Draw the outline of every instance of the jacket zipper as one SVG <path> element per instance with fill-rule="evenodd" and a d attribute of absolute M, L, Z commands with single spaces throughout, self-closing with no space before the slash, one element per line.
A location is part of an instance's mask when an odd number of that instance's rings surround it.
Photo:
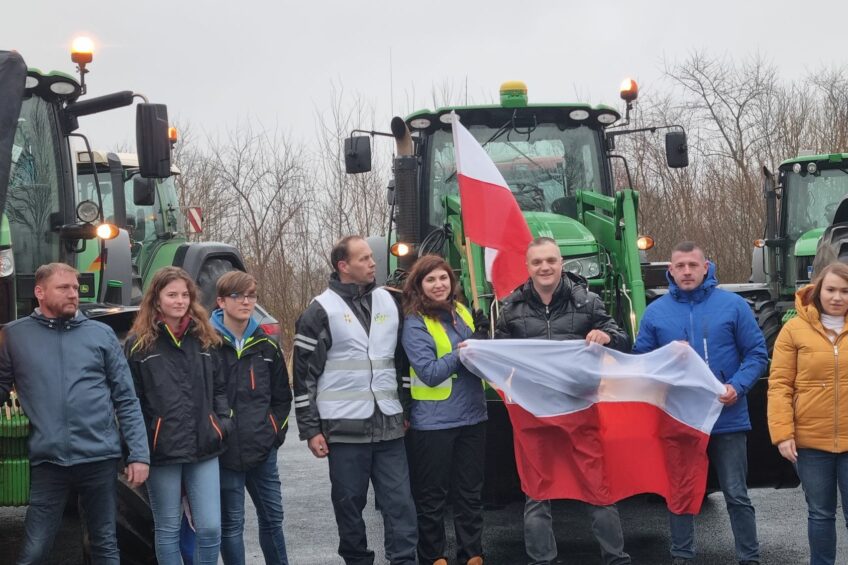
<path fill-rule="evenodd" d="M 834 381 L 835 391 L 835 411 L 834 426 L 835 430 L 834 439 L 834 448 L 838 449 L 839 419 L 839 368 L 838 370 L 839 353 L 837 345 L 835 341 L 833 345 L 835 361 L 835 377 Z"/>
<path fill-rule="evenodd" d="M 545 305 L 546 322 L 547 328 L 547 339 L 550 340 L 552 339 L 550 320 L 550 314 L 549 305 Z"/>
<path fill-rule="evenodd" d="M 160 416 L 157 420 L 157 423 L 155 429 L 153 441 L 152 450 L 155 451 L 157 445 L 162 419 Z"/>
<path fill-rule="evenodd" d="M 269 416 L 270 420 L 275 432 L 275 434 L 279 432 L 279 430 L 275 420 L 273 416 L 273 414 L 269 413 Z"/>
<path fill-rule="evenodd" d="M 209 417 L 209 419 L 213 427 L 219 436 L 220 440 L 223 441 L 223 435 L 221 430 L 215 421 L 212 414 L 210 412 Z"/>
<path fill-rule="evenodd" d="M 253 361 L 251 360 L 250 370 L 251 390 L 256 390 L 255 379 L 253 364 Z"/>
<path fill-rule="evenodd" d="M 68 408 L 66 384 L 67 379 L 65 374 L 64 351 L 63 345 L 64 343 L 62 326 L 61 322 L 57 321 L 58 336 L 61 368 L 63 366 L 62 375 L 62 381 L 61 385 L 62 396 L 63 416 L 65 432 L 65 450 L 66 456 L 70 457 L 70 434 L 68 428 Z"/>

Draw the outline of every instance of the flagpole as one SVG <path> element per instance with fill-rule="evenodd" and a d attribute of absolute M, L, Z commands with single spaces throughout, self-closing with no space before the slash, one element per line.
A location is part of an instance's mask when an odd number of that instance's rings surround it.
<path fill-rule="evenodd" d="M 466 251 L 466 256 L 469 267 L 469 272 L 472 295 L 472 305 L 475 310 L 479 309 L 479 299 L 477 289 L 475 266 L 472 259 L 471 248 L 471 238 L 466 237 L 465 245 Z"/>

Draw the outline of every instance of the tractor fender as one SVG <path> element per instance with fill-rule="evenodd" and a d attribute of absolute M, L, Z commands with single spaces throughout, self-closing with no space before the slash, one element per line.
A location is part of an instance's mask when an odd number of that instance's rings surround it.
<path fill-rule="evenodd" d="M 386 236 L 367 236 L 366 241 L 373 252 L 373 258 L 376 264 L 375 273 L 375 279 L 378 286 L 384 285 L 388 277 L 389 261 L 388 255 L 389 251 Z"/>
<path fill-rule="evenodd" d="M 173 265 L 183 268 L 197 284 L 200 291 L 201 301 L 206 309 L 213 309 L 216 295 L 216 284 L 219 277 L 227 272 L 235 270 L 246 271 L 243 258 L 238 249 L 228 244 L 215 242 L 200 242 L 198 243 L 187 243 L 180 246 L 174 256 Z"/>
<path fill-rule="evenodd" d="M 97 298 L 102 301 L 107 298 L 105 294 L 108 281 L 115 280 L 122 282 L 120 304 L 130 305 L 132 286 L 132 276 L 133 270 L 131 256 L 130 238 L 126 229 L 120 229 L 118 234 L 114 239 L 104 241 L 104 253 L 105 263 L 101 285 L 101 295 Z"/>

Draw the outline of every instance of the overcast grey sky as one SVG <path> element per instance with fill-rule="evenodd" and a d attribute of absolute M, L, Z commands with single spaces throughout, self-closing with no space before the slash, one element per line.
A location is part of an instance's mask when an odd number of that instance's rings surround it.
<path fill-rule="evenodd" d="M 0 48 L 19 50 L 30 67 L 73 72 L 67 49 L 74 35 L 84 33 L 94 38 L 97 48 L 88 79 L 90 96 L 126 89 L 147 94 L 152 101 L 168 103 L 170 118 L 190 122 L 195 132 L 216 135 L 248 116 L 270 127 L 277 125 L 297 139 L 310 140 L 316 112 L 326 108 L 332 82 L 374 101 L 386 130 L 390 119 L 390 50 L 392 59 L 395 113 L 409 109 L 405 101 L 414 91 L 419 103 L 430 105 L 429 90 L 434 83 L 467 84 L 471 97 L 493 99 L 502 81 L 519 78 L 527 83 L 531 101 L 585 101 L 618 105 L 617 87 L 626 75 L 640 80 L 645 97 L 661 75 L 662 60 L 680 60 L 697 49 L 741 59 L 759 53 L 777 64 L 782 74 L 791 80 L 823 66 L 848 65 L 848 1 L 836 0 L 811 2 L 723 0 L 706 2 L 645 0 L 571 1 L 434 0 L 414 3 L 400 0 L 316 1 L 311 2 L 186 0 L 111 1 L 4 0 L 0 16 Z M 108 148 L 134 142 L 133 113 L 126 109 L 83 119 L 81 131 L 89 134 L 95 147 Z"/>

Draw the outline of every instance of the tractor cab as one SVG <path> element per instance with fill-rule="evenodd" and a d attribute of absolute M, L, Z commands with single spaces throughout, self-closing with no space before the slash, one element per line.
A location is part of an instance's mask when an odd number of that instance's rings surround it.
<path fill-rule="evenodd" d="M 186 241 L 186 222 L 180 207 L 174 178 L 180 173 L 176 166 L 171 167 L 170 176 L 163 178 L 145 178 L 140 175 L 138 156 L 133 153 L 109 153 L 101 151 L 76 151 L 77 175 L 77 194 L 80 201 L 89 198 L 99 184 L 102 193 L 104 216 L 126 232 L 129 239 L 132 274 L 128 300 L 128 304 L 139 304 L 143 291 L 143 280 L 153 262 L 152 258 L 164 247 L 172 247 L 180 245 Z"/>
<path fill-rule="evenodd" d="M 616 136 L 671 127 L 680 130 L 666 135 L 670 167 L 688 165 L 685 135 L 677 125 L 625 130 L 638 88 L 630 79 L 622 86 L 621 97 L 628 103 L 625 118 L 611 106 L 576 103 L 530 104 L 526 84 L 516 80 L 501 85 L 499 104 L 450 107 L 415 112 L 404 119 L 393 118 L 390 133 L 359 131 L 365 134 L 394 136 L 397 146 L 393 182 L 388 189 L 394 227 L 382 247 L 391 250 L 385 275 L 402 276 L 420 255 L 431 252 L 444 256 L 455 267 L 468 298 L 474 286 L 485 308 L 493 304 L 492 287 L 487 281 L 485 251 L 473 244 L 470 253 L 466 253 L 451 124 L 458 119 L 488 153 L 516 200 L 533 235 L 551 237 L 558 243 L 564 260 L 564 269 L 587 278 L 588 285 L 606 300 L 608 309 L 634 336 L 645 304 L 642 252 L 653 241 L 637 233 L 638 195 L 631 190 L 615 191 L 613 160 Z M 370 171 L 370 136 L 357 136 L 346 139 L 345 156 L 347 173 Z M 381 245 L 375 240 L 372 249 Z"/>
<path fill-rule="evenodd" d="M 108 281 L 112 279 L 103 259 L 110 240 L 114 240 L 109 254 L 111 266 L 121 265 L 120 254 L 128 254 L 128 245 L 121 241 L 121 231 L 114 223 L 110 223 L 104 210 L 105 194 L 97 182 L 84 199 L 79 198 L 75 179 L 74 160 L 71 156 L 70 137 L 76 137 L 87 147 L 87 139 L 77 132 L 80 117 L 131 105 L 139 98 L 144 101 L 136 105 L 137 146 L 143 155 L 139 168 L 144 177 L 154 177 L 170 169 L 170 150 L 167 137 L 167 111 L 165 105 L 148 103 L 144 97 L 131 91 L 124 91 L 93 98 L 84 98 L 85 83 L 61 72 L 46 73 L 33 68 L 27 69 L 19 53 L 0 51 L 0 92 L 10 94 L 4 107 L 15 109 L 14 116 L 4 117 L 12 126 L 10 139 L 2 139 L 0 161 L 0 173 L 0 193 L 6 196 L 0 232 L 0 250 L 3 256 L 0 284 L 7 299 L 1 306 L 0 325 L 29 313 L 37 306 L 34 294 L 34 272 L 41 264 L 64 261 L 81 271 L 80 284 L 81 308 L 91 315 L 123 317 L 99 305 L 107 301 Z M 72 56 L 84 78 L 85 65 L 93 60 L 91 52 L 74 52 Z"/>
<path fill-rule="evenodd" d="M 826 229 L 833 223 L 840 204 L 848 194 L 848 154 L 806 156 L 784 161 L 778 169 L 778 188 L 780 196 L 780 206 L 778 224 L 783 241 L 779 248 L 780 259 L 786 267 L 782 269 L 782 293 L 791 294 L 798 288 L 810 282 L 814 275 L 814 260 L 819 242 Z"/>

